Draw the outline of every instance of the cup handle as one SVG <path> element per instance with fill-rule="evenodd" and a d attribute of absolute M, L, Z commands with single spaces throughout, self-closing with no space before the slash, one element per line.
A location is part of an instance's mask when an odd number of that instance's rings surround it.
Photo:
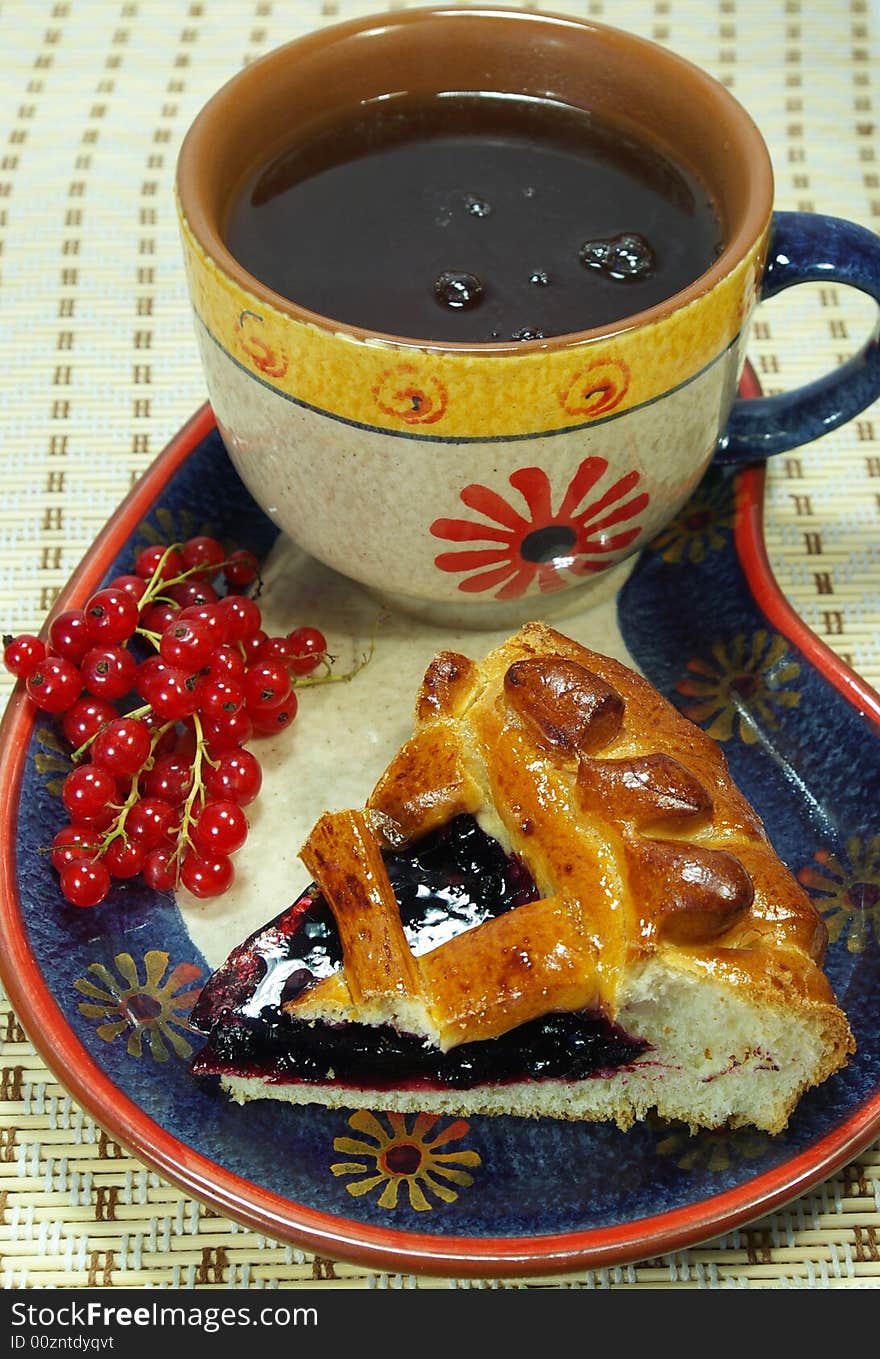
<path fill-rule="evenodd" d="M 735 400 L 727 426 L 714 457 L 717 463 L 740 464 L 757 461 L 814 440 L 850 420 L 880 396 L 880 327 L 875 326 L 872 336 L 857 354 L 835 371 L 783 395 Z M 789 287 L 805 281 L 844 284 L 860 289 L 880 303 L 880 238 L 870 230 L 843 219 L 811 213 L 779 212 L 773 214 L 767 257 L 761 289 L 761 300 L 772 297 Z"/>

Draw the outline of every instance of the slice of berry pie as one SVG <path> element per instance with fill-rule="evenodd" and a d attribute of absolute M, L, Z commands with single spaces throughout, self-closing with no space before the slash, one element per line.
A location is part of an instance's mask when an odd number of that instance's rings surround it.
<path fill-rule="evenodd" d="M 417 698 L 415 732 L 380 778 L 363 811 L 328 812 L 317 822 L 300 854 L 315 883 L 272 923 L 239 946 L 207 983 L 191 1019 L 208 1038 L 193 1066 L 199 1076 L 218 1076 L 232 1098 L 464 1114 L 504 1114 L 615 1121 L 624 1128 L 653 1110 L 696 1127 L 752 1124 L 774 1133 L 784 1127 L 801 1093 L 844 1065 L 855 1043 L 821 967 L 827 932 L 813 905 L 770 846 L 758 815 L 731 781 L 721 749 L 631 670 L 535 622 L 479 662 L 445 651 L 432 660 Z"/>

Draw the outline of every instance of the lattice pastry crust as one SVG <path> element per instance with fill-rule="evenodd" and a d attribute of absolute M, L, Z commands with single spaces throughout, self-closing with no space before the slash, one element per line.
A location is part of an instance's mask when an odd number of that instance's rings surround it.
<path fill-rule="evenodd" d="M 642 1062 L 577 1081 L 526 1081 L 467 1090 L 382 1092 L 385 1107 L 616 1119 L 623 1127 L 653 1108 L 694 1125 L 753 1123 L 773 1131 L 783 1127 L 801 1092 L 840 1068 L 855 1045 L 821 967 L 826 941 L 824 925 L 808 898 L 774 852 L 754 810 L 732 782 L 721 749 L 630 669 L 535 622 L 478 663 L 451 651 L 439 654 L 428 668 L 416 704 L 416 730 L 379 780 L 363 811 L 328 812 L 317 822 L 300 855 L 332 908 L 342 944 L 343 966 L 284 1007 L 299 1020 L 393 1026 L 447 1052 L 461 1043 L 487 1042 L 530 1020 L 556 1012 L 597 1011 L 651 1045 Z M 541 898 L 496 916 L 417 958 L 410 952 L 381 852 L 408 844 L 465 812 L 527 865 Z M 224 1082 L 237 1098 L 264 1096 L 342 1104 L 376 1104 L 375 1093 L 326 1085 L 269 1089 L 251 1077 Z"/>

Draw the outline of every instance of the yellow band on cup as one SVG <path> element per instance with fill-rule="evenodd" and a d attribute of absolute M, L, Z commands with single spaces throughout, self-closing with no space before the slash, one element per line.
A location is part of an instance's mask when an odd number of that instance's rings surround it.
<path fill-rule="evenodd" d="M 687 382 L 725 352 L 742 328 L 756 300 L 763 263 L 764 238 L 709 293 L 647 325 L 579 344 L 502 355 L 426 350 L 377 340 L 361 340 L 292 318 L 240 287 L 201 249 L 181 211 L 180 217 L 186 267 L 194 310 L 212 339 L 239 365 L 288 399 L 358 425 L 424 438 L 448 439 L 532 436 L 591 424 L 646 404 Z"/>

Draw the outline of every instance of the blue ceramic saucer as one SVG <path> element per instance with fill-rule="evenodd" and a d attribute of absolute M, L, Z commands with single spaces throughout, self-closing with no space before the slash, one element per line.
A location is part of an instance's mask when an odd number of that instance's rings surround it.
<path fill-rule="evenodd" d="M 64 905 L 45 848 L 65 819 L 57 792 L 66 764 L 64 746 L 43 717 L 14 695 L 2 726 L 0 781 L 5 793 L 0 834 L 0 973 L 31 1039 L 57 1077 L 108 1132 L 188 1193 L 272 1237 L 383 1269 L 496 1276 L 603 1266 L 690 1245 L 753 1219 L 801 1193 L 863 1150 L 880 1131 L 880 699 L 814 637 L 783 601 L 768 569 L 760 533 L 762 472 L 709 472 L 684 511 L 642 554 L 616 601 L 619 630 L 633 659 L 658 689 L 723 744 L 734 777 L 760 811 L 777 851 L 812 895 L 830 930 L 827 972 L 856 1035 L 858 1050 L 849 1067 L 803 1098 L 786 1132 L 775 1139 L 754 1130 L 689 1135 L 683 1127 L 650 1120 L 624 1134 L 612 1126 L 515 1119 L 414 1117 L 258 1103 L 239 1108 L 194 1083 L 186 1061 L 200 1040 L 188 1025 L 189 1010 L 210 967 L 174 900 L 128 882 L 93 912 Z M 273 545 L 276 530 L 241 487 L 206 408 L 168 447 L 89 552 L 57 608 L 75 607 L 109 577 L 126 570 L 147 526 L 211 526 L 264 558 Z M 287 903 L 266 903 L 265 920 Z"/>

